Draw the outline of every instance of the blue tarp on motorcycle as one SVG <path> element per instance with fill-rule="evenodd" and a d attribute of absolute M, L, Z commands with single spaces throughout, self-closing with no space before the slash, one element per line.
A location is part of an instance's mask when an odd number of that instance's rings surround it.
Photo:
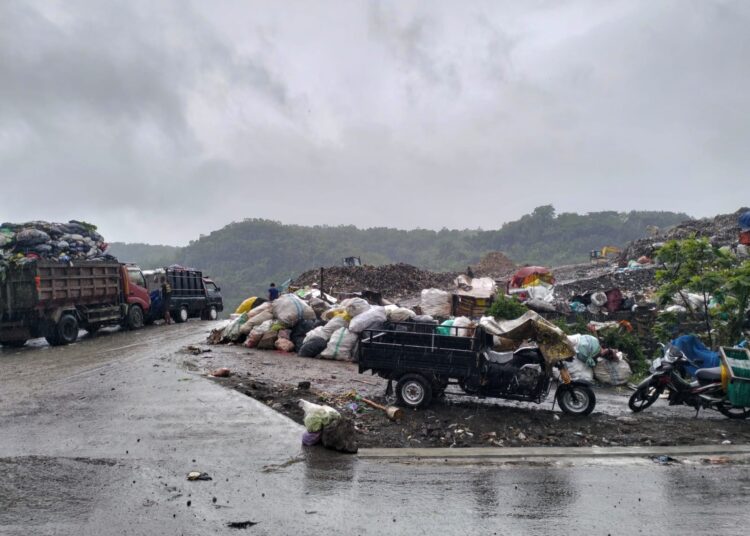
<path fill-rule="evenodd" d="M 714 352 L 705 347 L 698 337 L 694 335 L 684 335 L 673 340 L 672 345 L 676 347 L 685 354 L 686 357 L 698 365 L 697 367 L 689 364 L 684 368 L 691 376 L 695 376 L 695 371 L 699 368 L 710 368 L 720 366 L 720 358 L 718 352 Z"/>

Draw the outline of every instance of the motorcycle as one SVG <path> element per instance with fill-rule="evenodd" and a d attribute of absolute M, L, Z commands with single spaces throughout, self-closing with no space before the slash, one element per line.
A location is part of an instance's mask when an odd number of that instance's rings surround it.
<path fill-rule="evenodd" d="M 701 409 L 709 409 L 717 411 L 729 418 L 736 419 L 745 419 L 750 417 L 750 408 L 734 406 L 728 399 L 722 385 L 721 376 L 721 367 L 699 368 L 695 371 L 695 381 L 688 381 L 686 367 L 697 367 L 696 363 L 691 360 L 680 350 L 674 346 L 668 345 L 663 356 L 653 361 L 650 369 L 651 375 L 640 383 L 628 402 L 629 408 L 634 412 L 640 412 L 654 404 L 664 392 L 668 391 L 669 405 L 684 405 L 692 407 L 696 410 L 696 416 Z"/>

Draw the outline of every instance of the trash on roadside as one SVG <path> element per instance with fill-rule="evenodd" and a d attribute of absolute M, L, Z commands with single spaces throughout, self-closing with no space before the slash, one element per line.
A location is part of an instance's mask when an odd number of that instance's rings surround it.
<path fill-rule="evenodd" d="M 214 370 L 210 374 L 214 377 L 228 377 L 232 374 L 229 368 L 222 367 Z"/>
<path fill-rule="evenodd" d="M 192 481 L 209 481 L 213 478 L 206 472 L 193 471 L 187 474 L 187 480 Z"/>
<path fill-rule="evenodd" d="M 238 529 L 246 529 L 258 524 L 260 522 L 246 521 L 241 521 L 239 522 L 229 522 L 225 525 L 229 528 Z"/>
<path fill-rule="evenodd" d="M 653 461 L 660 464 L 661 465 L 669 465 L 675 463 L 679 463 L 679 460 L 667 455 L 660 455 L 662 456 L 653 457 L 652 460 Z"/>
<path fill-rule="evenodd" d="M 305 431 L 302 436 L 302 444 L 305 446 L 313 446 L 319 443 L 321 439 L 322 432 L 318 431 L 319 432 L 313 432 Z"/>
<path fill-rule="evenodd" d="M 300 398 L 299 405 L 304 413 L 304 417 L 303 422 L 308 432 L 319 432 L 325 426 L 337 419 L 341 417 L 340 413 L 332 407 L 325 405 L 325 406 L 312 403 Z"/>

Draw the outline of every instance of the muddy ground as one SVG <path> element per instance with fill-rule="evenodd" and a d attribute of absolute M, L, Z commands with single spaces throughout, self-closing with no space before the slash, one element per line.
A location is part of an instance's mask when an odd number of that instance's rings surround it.
<path fill-rule="evenodd" d="M 384 404 L 396 402 L 384 397 L 386 381 L 375 376 L 358 373 L 357 365 L 353 363 L 301 358 L 293 354 L 245 349 L 240 346 L 201 346 L 206 352 L 195 355 L 184 349 L 180 356 L 184 366 L 194 371 L 207 373 L 220 367 L 228 367 L 232 372 L 228 378 L 215 378 L 216 382 L 259 400 L 301 424 L 303 415 L 297 404 L 300 398 L 332 406 L 355 421 L 360 447 L 587 446 L 632 446 L 714 444 L 730 441 L 735 444 L 750 444 L 750 422 L 729 420 L 714 412 L 704 412 L 696 419 L 692 409 L 680 407 L 668 407 L 666 401 L 661 400 L 643 414 L 632 414 L 626 407 L 631 391 L 626 388 L 597 388 L 597 407 L 592 415 L 585 417 L 570 417 L 551 407 L 552 395 L 541 405 L 465 397 L 447 397 L 433 401 L 429 408 L 422 410 L 405 410 L 402 422 L 390 422 L 382 412 L 357 401 L 356 396 L 365 397 Z"/>

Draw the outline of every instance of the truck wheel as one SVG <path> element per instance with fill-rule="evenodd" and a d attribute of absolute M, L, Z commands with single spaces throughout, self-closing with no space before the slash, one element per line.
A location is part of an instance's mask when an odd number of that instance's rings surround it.
<path fill-rule="evenodd" d="M 218 316 L 218 314 L 217 310 L 215 306 L 211 306 L 209 309 L 205 310 L 202 314 L 202 319 L 205 320 L 210 320 L 208 321 L 216 320 Z"/>
<path fill-rule="evenodd" d="M 128 311 L 127 321 L 127 325 L 129 329 L 134 330 L 142 328 L 144 325 L 144 314 L 142 308 L 138 305 L 131 305 Z"/>
<path fill-rule="evenodd" d="M 16 340 L 6 341 L 0 342 L 0 346 L 4 346 L 8 347 L 17 348 L 23 347 L 26 343 L 28 339 L 18 339 L 20 340 Z"/>
<path fill-rule="evenodd" d="M 174 321 L 177 323 L 182 323 L 187 321 L 189 317 L 189 313 L 187 307 L 183 306 L 177 311 L 176 317 L 175 315 Z"/>
<path fill-rule="evenodd" d="M 429 381 L 420 374 L 410 374 L 403 375 L 399 380 L 396 387 L 396 395 L 399 405 L 411 408 L 426 407 L 430 402 L 432 398 L 432 389 Z"/>
<path fill-rule="evenodd" d="M 47 341 L 50 345 L 56 346 L 65 345 L 73 343 L 77 340 L 79 327 L 76 317 L 71 314 L 64 314 L 55 327 L 54 332 L 51 336 L 46 337 Z"/>

